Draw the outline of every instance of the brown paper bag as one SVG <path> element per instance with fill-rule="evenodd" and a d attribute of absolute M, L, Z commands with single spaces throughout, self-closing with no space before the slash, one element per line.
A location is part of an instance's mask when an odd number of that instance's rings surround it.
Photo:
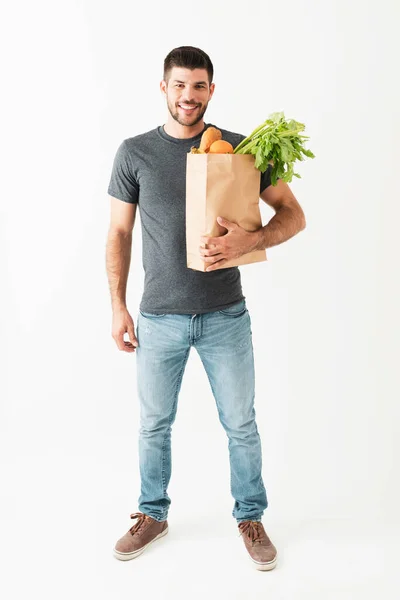
<path fill-rule="evenodd" d="M 204 263 L 200 255 L 200 236 L 205 235 L 215 237 L 225 234 L 227 230 L 219 225 L 216 219 L 220 216 L 236 223 L 248 231 L 258 230 L 262 225 L 259 203 L 260 199 L 260 181 L 261 173 L 254 165 L 256 159 L 252 155 L 218 154 L 196 154 L 188 153 L 187 158 L 186 189 L 186 225 L 187 267 L 204 272 L 210 264 Z M 237 259 L 233 259 L 224 264 L 221 268 L 225 268 L 263 261 L 267 260 L 265 249 L 245 254 Z"/>

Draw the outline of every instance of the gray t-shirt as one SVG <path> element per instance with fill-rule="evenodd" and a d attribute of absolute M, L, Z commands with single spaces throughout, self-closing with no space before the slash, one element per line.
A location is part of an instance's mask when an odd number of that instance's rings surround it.
<path fill-rule="evenodd" d="M 196 314 L 223 309 L 243 299 L 239 267 L 224 268 L 206 273 L 188 268 L 186 264 L 186 158 L 192 146 L 198 147 L 203 132 L 194 137 L 185 139 L 174 138 L 166 133 L 162 125 L 145 133 L 124 140 L 120 145 L 115 156 L 108 190 L 108 194 L 125 202 L 138 203 L 142 228 L 142 256 L 145 275 L 144 288 L 139 310 L 156 314 L 172 313 L 179 314 Z M 219 128 L 223 138 L 235 147 L 244 139 L 244 135 Z M 261 177 L 260 193 L 271 184 L 269 167 Z M 213 125 L 205 123 L 205 129 Z"/>

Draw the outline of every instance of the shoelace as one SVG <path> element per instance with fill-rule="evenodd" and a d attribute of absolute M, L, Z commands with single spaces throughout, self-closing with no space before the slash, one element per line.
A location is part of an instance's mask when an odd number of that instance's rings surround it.
<path fill-rule="evenodd" d="M 151 518 L 142 513 L 134 513 L 129 516 L 133 519 L 138 519 L 138 521 L 131 527 L 129 531 L 133 536 L 136 532 L 137 534 L 141 528 L 146 522 L 146 521 L 150 519 Z"/>
<path fill-rule="evenodd" d="M 246 521 L 239 524 L 239 528 L 241 532 L 240 535 L 247 535 L 251 542 L 261 542 L 262 526 L 261 522 L 257 521 Z"/>

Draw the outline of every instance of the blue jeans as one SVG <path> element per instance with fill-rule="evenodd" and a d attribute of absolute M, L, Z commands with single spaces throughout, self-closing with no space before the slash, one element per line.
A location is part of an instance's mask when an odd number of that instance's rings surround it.
<path fill-rule="evenodd" d="M 137 350 L 137 383 L 140 406 L 139 455 L 141 486 L 139 510 L 159 521 L 166 520 L 171 502 L 167 492 L 171 474 L 171 427 L 175 419 L 179 391 L 191 347 L 195 347 L 205 368 L 216 403 L 220 421 L 228 437 L 231 494 L 235 500 L 232 515 L 238 522 L 246 520 L 260 520 L 268 503 L 262 477 L 262 459 L 261 442 L 256 423 L 254 406 L 255 384 L 251 323 L 245 299 L 223 310 L 194 315 L 186 314 L 173 314 L 157 315 L 139 311 L 136 332 L 139 343 Z"/>

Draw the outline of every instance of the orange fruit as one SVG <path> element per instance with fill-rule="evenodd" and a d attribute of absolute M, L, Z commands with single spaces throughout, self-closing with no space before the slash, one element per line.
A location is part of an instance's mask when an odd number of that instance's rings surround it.
<path fill-rule="evenodd" d="M 213 142 L 210 147 L 208 152 L 211 153 L 226 153 L 233 154 L 234 149 L 232 145 L 228 142 L 223 140 L 218 140 L 214 142 Z"/>

